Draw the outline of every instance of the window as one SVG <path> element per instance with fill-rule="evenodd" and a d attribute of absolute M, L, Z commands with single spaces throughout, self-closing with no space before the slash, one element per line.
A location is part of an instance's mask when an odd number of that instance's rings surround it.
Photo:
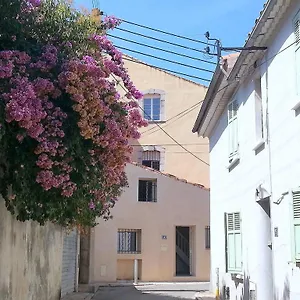
<path fill-rule="evenodd" d="M 259 78 L 255 80 L 255 107 L 256 121 L 255 119 L 256 125 L 256 141 L 258 142 L 263 140 L 264 138 L 264 134 L 263 115 L 262 94 L 261 83 L 261 77 L 259 77 Z"/>
<path fill-rule="evenodd" d="M 297 92 L 299 96 L 300 94 L 300 11 L 299 11 L 294 19 L 294 25 L 295 43 L 295 52 L 296 64 L 295 62 L 296 68 L 297 88 Z"/>
<path fill-rule="evenodd" d="M 238 150 L 238 130 L 237 115 L 238 107 L 237 100 L 235 100 L 228 104 L 228 121 L 229 141 L 229 158 L 232 158 L 237 154 Z"/>
<path fill-rule="evenodd" d="M 143 151 L 142 156 L 142 165 L 158 170 L 160 170 L 160 152 L 155 150 L 153 151 Z"/>
<path fill-rule="evenodd" d="M 206 226 L 205 229 L 205 247 L 206 249 L 210 249 L 211 245 L 210 247 L 210 226 Z"/>
<path fill-rule="evenodd" d="M 118 232 L 118 253 L 127 253 L 132 254 L 141 253 L 141 229 L 119 229 Z"/>
<path fill-rule="evenodd" d="M 242 244 L 241 233 L 240 212 L 230 213 L 225 214 L 226 232 L 226 263 L 228 272 L 238 272 L 242 271 Z"/>
<path fill-rule="evenodd" d="M 144 118 L 148 120 L 159 121 L 160 119 L 161 110 L 160 97 L 154 97 L 156 96 L 149 98 L 144 98 Z"/>
<path fill-rule="evenodd" d="M 144 118 L 148 120 L 149 122 L 154 121 L 165 121 L 166 116 L 165 115 L 165 93 L 163 90 L 155 89 L 148 89 L 150 90 L 143 91 L 144 97 L 142 106 L 143 110 L 142 112 L 144 116 Z"/>
<path fill-rule="evenodd" d="M 300 260 L 300 190 L 298 191 L 294 191 L 293 194 L 293 221 L 294 241 L 294 246 L 295 256 L 295 260 L 299 262 Z"/>
<path fill-rule="evenodd" d="M 138 201 L 143 202 L 157 202 L 157 180 L 155 179 L 142 179 L 144 180 L 139 180 L 138 193 Z"/>

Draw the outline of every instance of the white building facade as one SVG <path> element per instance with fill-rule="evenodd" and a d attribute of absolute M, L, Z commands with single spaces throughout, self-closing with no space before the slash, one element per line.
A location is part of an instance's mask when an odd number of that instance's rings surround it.
<path fill-rule="evenodd" d="M 222 299 L 293 300 L 300 300 L 300 106 L 300 0 L 268 0 L 246 42 L 245 47 L 257 47 L 252 51 L 244 50 L 238 55 L 230 55 L 223 59 L 216 71 L 193 129 L 198 135 L 210 138 L 211 234 L 211 289 L 222 295 Z"/>

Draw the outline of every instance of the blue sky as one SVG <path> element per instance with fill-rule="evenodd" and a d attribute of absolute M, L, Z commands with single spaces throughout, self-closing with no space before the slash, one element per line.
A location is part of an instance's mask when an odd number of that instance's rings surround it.
<path fill-rule="evenodd" d="M 181 1 L 175 0 L 97 0 L 99 7 L 106 14 L 115 16 L 126 20 L 199 40 L 205 41 L 204 32 L 209 31 L 211 36 L 220 39 L 224 47 L 243 46 L 248 33 L 249 33 L 254 25 L 254 22 L 263 6 L 265 0 L 214 0 L 210 1 L 192 0 Z M 214 65 L 189 59 L 140 46 L 120 40 L 111 38 L 116 45 L 149 54 L 201 68 L 210 70 L 214 70 Z M 199 52 L 188 50 L 124 32 L 115 29 L 111 34 L 144 44 L 146 44 L 184 54 L 201 59 L 211 61 L 208 57 Z M 202 71 L 162 61 L 156 59 L 122 50 L 122 51 L 143 61 L 159 67 L 165 68 L 176 71 L 203 78 L 211 79 L 212 73 Z M 205 47 L 205 45 L 180 39 L 144 29 L 124 23 L 119 27 L 139 33 L 201 50 Z M 75 5 L 78 7 L 92 8 L 92 0 L 75 0 Z M 190 79 L 208 85 L 209 82 L 202 81 L 198 79 L 189 78 Z"/>

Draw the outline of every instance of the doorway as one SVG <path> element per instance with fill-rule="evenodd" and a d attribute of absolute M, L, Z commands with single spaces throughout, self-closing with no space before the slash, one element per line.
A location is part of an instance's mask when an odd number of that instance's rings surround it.
<path fill-rule="evenodd" d="M 176 276 L 191 276 L 192 272 L 191 263 L 192 259 L 191 242 L 191 227 L 177 226 L 176 227 L 176 242 L 175 246 L 176 250 Z"/>

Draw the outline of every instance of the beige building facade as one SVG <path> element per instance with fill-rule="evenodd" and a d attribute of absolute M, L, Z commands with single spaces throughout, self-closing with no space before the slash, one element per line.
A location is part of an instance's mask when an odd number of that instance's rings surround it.
<path fill-rule="evenodd" d="M 209 170 L 208 139 L 199 137 L 191 131 L 193 124 L 206 93 L 207 88 L 204 86 L 163 71 L 149 65 L 146 65 L 133 58 L 125 57 L 124 61 L 132 80 L 135 84 L 144 94 L 144 100 L 140 101 L 141 111 L 145 118 L 149 120 L 149 125 L 141 130 L 141 138 L 137 141 L 131 142 L 134 146 L 133 160 L 140 163 L 144 160 L 148 160 L 146 151 L 151 151 L 155 150 L 159 152 L 157 157 L 160 157 L 160 166 L 159 170 L 169 173 L 192 182 L 196 182 L 209 187 Z M 186 151 L 166 134 L 170 135 L 180 144 L 195 155 L 194 156 Z M 157 124 L 164 129 L 160 129 Z"/>
<path fill-rule="evenodd" d="M 91 234 L 84 244 L 85 253 L 81 261 L 84 266 L 84 283 L 113 282 L 120 280 L 129 280 L 138 279 L 142 281 L 208 281 L 210 272 L 210 239 L 209 216 L 209 177 L 208 140 L 192 133 L 191 129 L 206 92 L 206 87 L 163 71 L 130 57 L 124 57 L 125 65 L 134 83 L 144 93 L 144 98 L 139 103 L 142 115 L 149 121 L 149 126 L 141 130 L 141 138 L 137 141 L 130 141 L 134 149 L 132 157 L 133 164 L 127 164 L 126 171 L 129 184 L 112 210 L 113 219 L 108 221 L 99 220 L 99 225 L 91 230 Z"/>
<path fill-rule="evenodd" d="M 92 230 L 91 241 L 90 282 L 114 282 L 118 280 L 134 280 L 134 260 L 138 261 L 138 280 L 143 281 L 208 281 L 210 270 L 210 241 L 208 233 L 209 219 L 209 191 L 204 187 L 198 184 L 192 184 L 171 175 L 165 174 L 147 167 L 134 164 L 128 164 L 126 170 L 130 186 L 125 190 L 112 211 L 113 219 L 108 221 L 100 220 L 100 224 Z M 142 182 L 153 183 L 148 185 L 148 192 L 146 192 Z"/>

